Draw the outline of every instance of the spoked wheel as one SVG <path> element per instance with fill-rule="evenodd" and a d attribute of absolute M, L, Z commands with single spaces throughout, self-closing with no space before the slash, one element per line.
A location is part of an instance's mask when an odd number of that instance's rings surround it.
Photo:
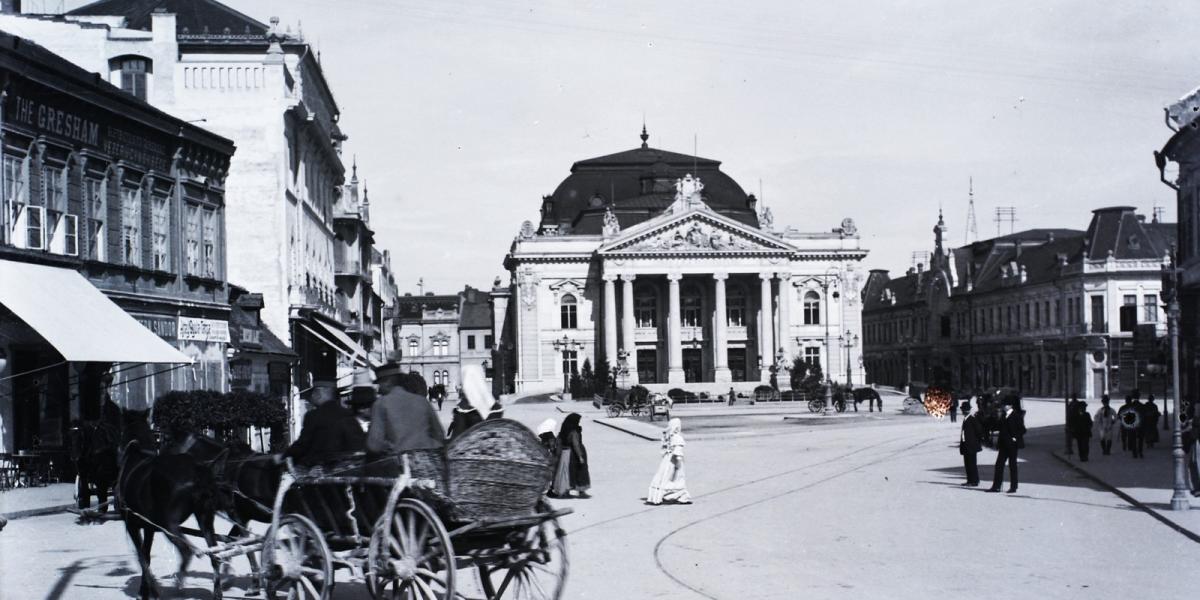
<path fill-rule="evenodd" d="M 267 598 L 275 599 L 280 598 L 314 600 L 328 600 L 334 583 L 331 553 L 319 529 L 307 518 L 294 514 L 288 514 L 281 519 L 277 528 L 264 542 L 262 553 L 262 567 Z"/>
<path fill-rule="evenodd" d="M 621 406 L 614 403 L 615 404 L 610 404 L 607 408 L 607 413 L 608 417 L 613 418 L 619 417 L 622 411 Z"/>
<path fill-rule="evenodd" d="M 378 522 L 370 540 L 366 577 L 368 590 L 374 598 L 397 598 L 407 600 L 450 600 L 455 597 L 455 557 L 449 536 L 441 521 L 429 506 L 418 500 L 406 498 L 398 502 L 390 523 Z"/>
<path fill-rule="evenodd" d="M 565 532 L 556 518 L 513 535 L 508 544 L 510 553 L 501 564 L 481 564 L 476 567 L 480 585 L 488 600 L 512 599 L 517 600 L 558 600 L 562 598 L 569 569 Z M 541 504 L 538 511 L 549 510 L 548 506 Z"/>
<path fill-rule="evenodd" d="M 823 400 L 812 399 L 808 401 L 808 408 L 811 413 L 821 412 L 824 408 L 824 404 Z"/>
<path fill-rule="evenodd" d="M 844 413 L 847 407 L 844 401 L 834 403 L 835 408 L 837 413 Z"/>

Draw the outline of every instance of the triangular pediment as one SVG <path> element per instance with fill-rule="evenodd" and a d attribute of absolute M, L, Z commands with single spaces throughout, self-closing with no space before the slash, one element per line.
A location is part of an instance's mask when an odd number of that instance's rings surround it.
<path fill-rule="evenodd" d="M 761 253 L 774 254 L 787 253 L 797 250 L 793 246 L 774 236 L 709 210 L 701 208 L 681 214 L 667 214 L 624 231 L 598 249 L 601 254 L 630 254 Z"/>

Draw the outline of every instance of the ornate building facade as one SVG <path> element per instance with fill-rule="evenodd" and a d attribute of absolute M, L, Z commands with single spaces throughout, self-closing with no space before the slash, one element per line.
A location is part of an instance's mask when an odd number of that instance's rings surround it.
<path fill-rule="evenodd" d="M 593 365 L 618 369 L 618 383 L 661 389 L 678 386 L 727 391 L 731 385 L 745 390 L 769 380 L 771 365 L 798 357 L 823 365 L 832 379 L 862 383 L 858 289 L 866 277 L 859 265 L 866 254 L 851 218 L 827 232 L 806 232 L 775 226 L 769 209 L 758 210 L 757 199 L 719 169 L 719 161 L 650 148 L 643 128 L 641 148 L 577 162 L 553 194 L 543 198 L 540 223 L 524 222 L 505 259 L 511 287 L 493 290 L 495 338 L 514 366 L 517 393 L 561 391 L 566 377 L 589 359 Z"/>
<path fill-rule="evenodd" d="M 1016 388 L 1026 395 L 1057 397 L 1071 395 L 1094 398 L 1106 393 L 1122 394 L 1136 387 L 1157 391 L 1162 381 L 1149 376 L 1154 343 L 1166 333 L 1166 321 L 1160 306 L 1161 268 L 1175 239 L 1175 224 L 1148 222 L 1131 207 L 1111 207 L 1094 210 L 1087 230 L 1035 229 L 981 241 L 959 248 L 944 248 L 942 236 L 946 226 L 940 217 L 934 229 L 934 248 L 929 266 L 923 265 L 893 279 L 884 270 L 873 270 L 862 293 L 867 382 L 902 387 L 913 381 L 940 384 L 963 390 L 1003 386 Z M 1151 353 L 1135 350 L 1134 331 L 1140 324 Z"/>

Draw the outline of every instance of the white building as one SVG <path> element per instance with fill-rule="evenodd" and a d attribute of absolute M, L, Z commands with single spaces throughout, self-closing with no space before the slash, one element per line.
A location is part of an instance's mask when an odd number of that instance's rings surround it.
<path fill-rule="evenodd" d="M 338 266 L 334 220 L 345 171 L 339 154 L 345 137 L 338 127 L 339 110 L 315 53 L 299 33 L 284 32 L 273 17 L 270 27 L 213 0 L 195 0 L 183 6 L 173 0 L 101 0 L 61 15 L 0 15 L 0 30 L 29 38 L 159 108 L 233 140 L 238 148 L 226 182 L 228 281 L 263 295 L 262 322 L 300 354 L 302 371 L 324 377 L 336 374 L 335 356 L 344 367 L 354 354 L 364 363 L 366 352 L 343 332 L 351 325 L 338 317 L 348 317 L 335 273 Z M 362 266 L 368 283 L 370 267 Z"/>
<path fill-rule="evenodd" d="M 858 288 L 866 277 L 859 264 L 866 255 L 851 218 L 829 231 L 809 233 L 774 226 L 769 208 L 759 213 L 756 199 L 720 170 L 718 161 L 649 148 L 644 128 L 641 148 L 578 162 L 552 195 L 544 197 L 540 226 L 525 221 L 504 262 L 511 275 L 511 290 L 494 291 L 496 341 L 505 349 L 512 340 L 518 393 L 561 391 L 566 375 L 589 359 L 598 371 L 606 365 L 626 367 L 620 383 L 665 390 L 671 387 L 717 391 L 748 389 L 770 380 L 770 365 L 799 356 L 822 365 L 833 380 L 863 382 L 859 348 L 843 341 L 862 337 Z"/>

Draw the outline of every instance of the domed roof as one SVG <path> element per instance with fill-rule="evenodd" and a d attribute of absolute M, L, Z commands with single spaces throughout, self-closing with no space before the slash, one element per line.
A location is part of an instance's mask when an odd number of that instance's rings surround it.
<path fill-rule="evenodd" d="M 572 166 L 570 175 L 559 184 L 554 193 L 543 199 L 541 226 L 558 226 L 561 232 L 572 234 L 601 234 L 605 210 L 611 207 L 622 228 L 651 219 L 673 204 L 675 194 L 675 181 L 690 173 L 698 177 L 704 185 L 702 200 L 714 211 L 754 227 L 759 227 L 753 196 L 748 196 L 739 184 L 719 169 L 720 161 L 653 148 L 646 144 L 648 137 L 643 127 L 641 147 L 617 153 L 579 161 Z"/>

